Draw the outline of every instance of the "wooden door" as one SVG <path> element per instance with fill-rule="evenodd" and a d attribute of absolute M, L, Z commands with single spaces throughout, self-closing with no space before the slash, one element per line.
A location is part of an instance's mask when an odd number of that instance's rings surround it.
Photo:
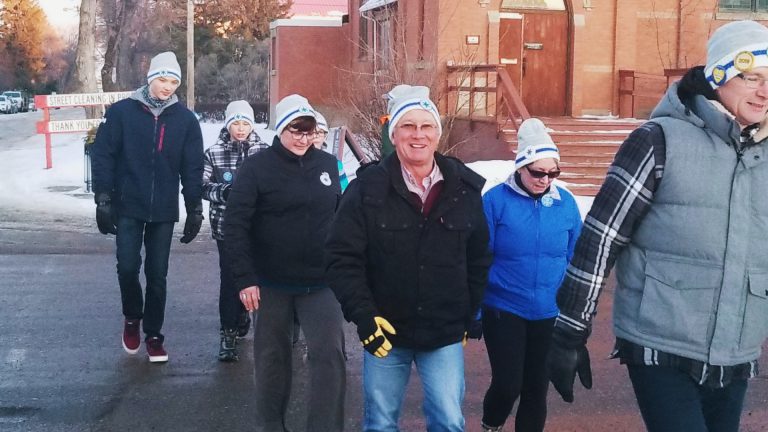
<path fill-rule="evenodd" d="M 499 42 L 500 64 L 504 64 L 522 96 L 523 101 L 532 116 L 558 116 L 565 115 L 566 101 L 567 53 L 567 13 L 560 11 L 530 13 L 508 13 L 500 22 L 500 38 Z"/>

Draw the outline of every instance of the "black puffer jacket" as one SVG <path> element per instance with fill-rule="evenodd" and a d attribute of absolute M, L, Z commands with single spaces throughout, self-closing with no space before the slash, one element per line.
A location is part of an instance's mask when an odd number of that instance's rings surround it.
<path fill-rule="evenodd" d="M 346 319 L 357 324 L 381 315 L 393 325 L 398 333 L 390 338 L 394 346 L 418 349 L 434 349 L 460 341 L 480 303 L 491 259 L 488 244 L 489 237 L 481 200 L 481 191 L 484 179 L 457 160 L 436 154 L 436 161 L 444 177 L 443 188 L 427 217 L 414 205 L 403 179 L 397 154 L 392 154 L 378 164 L 362 170 L 346 190 L 326 245 L 327 279 L 340 302 Z"/>
<path fill-rule="evenodd" d="M 246 158 L 239 170 L 228 199 L 224 230 L 227 253 L 231 260 L 231 268 L 237 290 L 256 285 L 300 292 L 305 292 L 325 286 L 323 259 L 324 242 L 341 193 L 336 158 L 311 146 L 303 156 L 297 156 L 286 149 L 276 137 L 271 147 Z"/>

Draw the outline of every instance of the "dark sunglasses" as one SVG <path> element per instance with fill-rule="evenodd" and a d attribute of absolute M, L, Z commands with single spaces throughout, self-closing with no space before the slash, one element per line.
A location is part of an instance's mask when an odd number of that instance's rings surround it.
<path fill-rule="evenodd" d="M 527 164 L 525 167 L 529 173 L 533 178 L 540 179 L 546 177 L 553 179 L 557 178 L 561 174 L 560 170 L 549 171 L 549 172 L 533 170 Z"/>

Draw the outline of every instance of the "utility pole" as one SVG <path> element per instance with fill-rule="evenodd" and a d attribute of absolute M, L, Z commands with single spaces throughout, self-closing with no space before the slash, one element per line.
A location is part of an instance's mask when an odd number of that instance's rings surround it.
<path fill-rule="evenodd" d="M 189 109 L 193 111 L 195 110 L 195 91 L 194 68 L 194 0 L 187 0 L 187 80 L 187 104 Z"/>

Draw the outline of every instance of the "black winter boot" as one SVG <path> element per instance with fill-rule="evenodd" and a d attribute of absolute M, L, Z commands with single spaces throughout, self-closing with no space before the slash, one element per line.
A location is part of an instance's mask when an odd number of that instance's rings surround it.
<path fill-rule="evenodd" d="M 238 319 L 237 338 L 244 338 L 248 333 L 252 322 L 248 311 L 243 311 L 240 315 Z"/>
<path fill-rule="evenodd" d="M 237 329 L 222 329 L 220 335 L 221 333 L 219 356 L 219 360 L 223 362 L 235 362 L 239 360 L 239 357 L 236 350 Z"/>

